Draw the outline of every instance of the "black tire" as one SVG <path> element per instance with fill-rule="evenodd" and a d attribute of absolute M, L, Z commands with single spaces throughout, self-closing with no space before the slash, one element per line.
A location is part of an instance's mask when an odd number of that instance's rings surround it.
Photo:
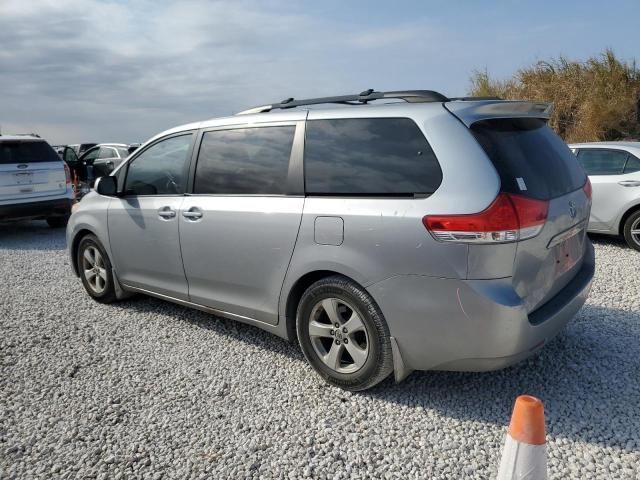
<path fill-rule="evenodd" d="M 60 216 L 50 217 L 46 218 L 46 221 L 50 228 L 61 228 L 66 227 L 67 224 L 70 216 L 66 215 L 64 216 Z"/>
<path fill-rule="evenodd" d="M 76 263 L 79 274 L 86 291 L 95 300 L 102 303 L 111 303 L 117 300 L 115 291 L 112 268 L 109 258 L 104 248 L 96 236 L 90 234 L 83 237 L 79 242 L 76 258 Z M 100 253 L 101 261 L 97 263 L 105 270 L 104 281 L 104 288 L 101 290 L 95 287 L 87 276 L 84 266 L 83 259 L 87 250 L 94 251 L 90 249 L 95 249 Z"/>
<path fill-rule="evenodd" d="M 361 391 L 372 387 L 385 379 L 393 370 L 392 353 L 389 330 L 381 311 L 371 296 L 361 287 L 352 281 L 342 276 L 332 276 L 317 281 L 306 290 L 299 303 L 296 318 L 297 336 L 306 359 L 322 378 L 332 385 L 351 391 Z M 347 325 L 347 317 L 353 318 L 356 313 L 365 329 L 355 333 L 343 334 L 341 328 L 331 331 L 332 337 L 311 336 L 310 323 L 313 319 L 315 323 L 323 319 L 316 315 L 326 315 L 324 325 L 331 326 L 327 313 L 322 313 L 322 300 L 335 301 L 342 313 L 338 310 L 338 315 L 345 315 L 343 325 Z M 317 351 L 324 348 L 328 356 L 329 350 L 334 348 L 334 341 L 339 345 L 342 339 L 341 352 L 352 348 L 366 343 L 367 349 L 366 360 L 359 366 L 350 354 L 341 357 L 345 362 L 338 360 L 338 368 L 357 368 L 354 372 L 342 373 L 328 366 Z M 349 357 L 354 362 L 349 367 Z M 351 337 L 351 346 L 346 344 Z M 354 335 L 360 335 L 359 341 Z M 339 340 L 336 335 L 341 335 Z"/>
<path fill-rule="evenodd" d="M 632 230 L 640 230 L 640 209 L 630 215 L 626 220 L 623 229 L 623 233 L 625 240 L 630 247 L 640 252 L 640 234 L 632 234 Z"/>

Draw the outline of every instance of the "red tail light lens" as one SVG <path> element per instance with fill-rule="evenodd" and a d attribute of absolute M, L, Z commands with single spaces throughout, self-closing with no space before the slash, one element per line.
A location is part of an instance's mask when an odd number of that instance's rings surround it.
<path fill-rule="evenodd" d="M 71 184 L 71 174 L 69 166 L 65 163 L 64 162 L 65 177 L 66 183 L 67 185 Z"/>
<path fill-rule="evenodd" d="M 533 237 L 541 231 L 548 215 L 548 202 L 506 193 L 500 193 L 489 207 L 483 211 L 475 214 L 455 215 L 428 215 L 423 218 L 423 223 L 436 239 L 443 241 L 482 243 L 509 242 Z"/>
<path fill-rule="evenodd" d="M 592 197 L 592 186 L 589 178 L 587 177 L 586 181 L 583 187 L 583 191 L 584 191 L 587 198 L 591 201 Z"/>

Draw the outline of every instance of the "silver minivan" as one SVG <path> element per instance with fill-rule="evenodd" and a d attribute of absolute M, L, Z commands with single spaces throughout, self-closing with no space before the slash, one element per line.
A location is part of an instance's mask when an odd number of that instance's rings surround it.
<path fill-rule="evenodd" d="M 483 371 L 505 367 L 533 354 L 557 334 L 584 305 L 594 274 L 594 250 L 586 235 L 592 194 L 586 175 L 566 145 L 546 125 L 550 109 L 548 104 L 468 98 L 450 99 L 434 91 L 367 92 L 361 94 L 303 100 L 289 99 L 222 118 L 183 126 L 161 133 L 144 144 L 76 206 L 66 232 L 73 267 L 91 297 L 105 304 L 138 292 L 251 324 L 298 343 L 310 364 L 327 382 L 352 391 L 370 388 L 394 372 L 397 382 L 416 369 Z"/>

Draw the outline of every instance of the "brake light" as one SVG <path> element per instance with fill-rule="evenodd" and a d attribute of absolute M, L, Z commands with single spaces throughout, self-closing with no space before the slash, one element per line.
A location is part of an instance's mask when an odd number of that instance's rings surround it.
<path fill-rule="evenodd" d="M 71 174 L 69 166 L 65 163 L 64 162 L 65 177 L 66 183 L 67 185 L 71 184 Z"/>
<path fill-rule="evenodd" d="M 587 177 L 586 181 L 583 187 L 583 191 L 590 202 L 592 199 L 592 186 L 589 178 Z"/>
<path fill-rule="evenodd" d="M 453 215 L 428 215 L 423 218 L 423 224 L 437 240 L 444 241 L 479 243 L 491 243 L 510 242 L 534 237 L 542 230 L 548 214 L 548 202 L 529 198 L 523 196 L 505 193 L 500 193 L 488 208 L 481 212 L 473 214 Z"/>

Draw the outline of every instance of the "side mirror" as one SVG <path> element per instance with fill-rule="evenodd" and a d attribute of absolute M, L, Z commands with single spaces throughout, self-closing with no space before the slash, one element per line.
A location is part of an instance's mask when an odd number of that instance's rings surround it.
<path fill-rule="evenodd" d="M 106 196 L 117 196 L 117 181 L 116 177 L 112 176 L 102 176 L 97 179 L 94 187 L 98 194 Z"/>

